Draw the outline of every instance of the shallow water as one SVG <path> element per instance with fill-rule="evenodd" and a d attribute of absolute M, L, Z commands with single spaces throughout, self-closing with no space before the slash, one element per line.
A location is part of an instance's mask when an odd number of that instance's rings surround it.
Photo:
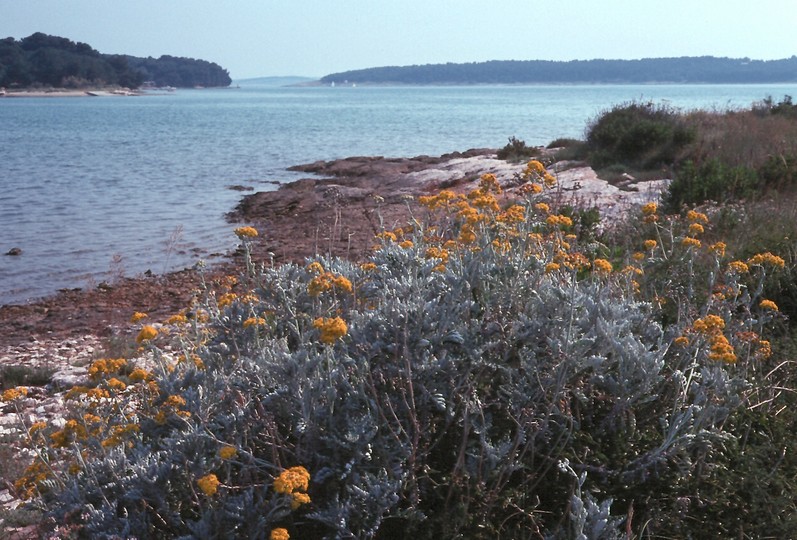
<path fill-rule="evenodd" d="M 545 144 L 558 137 L 581 137 L 589 120 L 613 105 L 635 99 L 651 100 L 686 109 L 744 107 L 771 94 L 775 99 L 797 93 L 797 85 L 666 85 L 632 86 L 538 86 L 298 88 L 253 87 L 213 90 L 182 90 L 171 94 L 130 97 L 0 99 L 0 187 L 0 254 L 19 246 L 22 256 L 0 256 L 0 304 L 20 303 L 55 292 L 59 288 L 91 286 L 119 275 L 133 276 L 148 270 L 158 273 L 183 268 L 233 248 L 237 241 L 224 217 L 243 196 L 227 187 L 240 184 L 260 190 L 274 189 L 272 182 L 287 182 L 301 177 L 285 170 L 293 164 L 358 155 L 413 156 L 504 145 L 511 135 L 533 144 Z"/>

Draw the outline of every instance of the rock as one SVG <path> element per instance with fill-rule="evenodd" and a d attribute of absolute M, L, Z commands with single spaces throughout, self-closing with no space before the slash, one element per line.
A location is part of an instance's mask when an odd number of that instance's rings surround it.
<path fill-rule="evenodd" d="M 23 253 L 22 249 L 18 247 L 14 247 L 4 254 L 10 256 L 19 256 Z"/>

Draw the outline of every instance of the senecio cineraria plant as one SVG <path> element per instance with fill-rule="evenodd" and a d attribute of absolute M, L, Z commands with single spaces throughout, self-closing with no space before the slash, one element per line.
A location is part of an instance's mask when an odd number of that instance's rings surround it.
<path fill-rule="evenodd" d="M 203 301 L 161 324 L 142 324 L 137 340 L 156 357 L 157 367 L 148 371 L 122 360 L 103 359 L 90 366 L 92 384 L 69 391 L 70 417 L 63 425 L 27 425 L 35 460 L 15 486 L 19 494 L 46 509 L 63 532 L 91 538 L 399 538 L 624 538 L 632 531 L 666 529 L 649 507 L 652 491 L 704 470 L 732 438 L 724 423 L 746 399 L 771 349 L 761 332 L 778 311 L 773 301 L 760 298 L 762 276 L 784 261 L 768 253 L 746 261 L 726 261 L 724 244 L 701 245 L 707 216 L 694 211 L 678 223 L 661 224 L 653 202 L 639 209 L 644 240 L 637 252 L 607 258 L 605 245 L 581 243 L 571 217 L 554 212 L 545 200 L 556 181 L 538 161 L 531 161 L 510 197 L 489 173 L 469 195 L 446 191 L 419 198 L 419 210 L 407 227 L 381 233 L 371 257 L 361 263 L 320 257 L 305 264 L 254 265 L 247 252 L 248 274 L 209 285 Z M 662 261 L 676 262 L 688 271 L 661 290 L 644 279 Z M 668 299 L 680 302 L 665 326 L 661 307 Z M 244 227 L 235 230 L 247 250 L 256 229 Z M 182 351 L 175 359 L 162 352 L 167 340 Z M 698 261 L 709 272 L 690 271 Z"/>

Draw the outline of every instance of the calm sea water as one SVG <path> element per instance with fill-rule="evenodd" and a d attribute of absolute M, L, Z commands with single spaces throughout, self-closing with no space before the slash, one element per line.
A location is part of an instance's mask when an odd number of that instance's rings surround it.
<path fill-rule="evenodd" d="M 123 98 L 0 98 L 0 254 L 19 246 L 22 256 L 0 256 L 0 304 L 23 303 L 68 287 L 90 287 L 121 274 L 133 276 L 148 270 L 157 273 L 183 268 L 235 247 L 236 240 L 223 216 L 237 204 L 242 193 L 228 189 L 232 185 L 252 186 L 257 190 L 274 189 L 273 182 L 287 182 L 300 177 L 285 168 L 300 163 L 358 155 L 411 156 L 504 145 L 511 135 L 533 144 L 545 144 L 558 137 L 582 137 L 588 121 L 613 105 L 635 99 L 662 102 L 684 109 L 745 107 L 767 96 L 797 95 L 797 85 L 597 86 L 540 86 L 296 88 L 261 87 L 215 90 L 182 90 L 171 94 Z"/>

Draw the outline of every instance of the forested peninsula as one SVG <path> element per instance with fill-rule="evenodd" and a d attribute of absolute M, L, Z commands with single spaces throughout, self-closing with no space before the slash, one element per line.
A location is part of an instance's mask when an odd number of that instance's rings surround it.
<path fill-rule="evenodd" d="M 231 79 L 228 72 L 217 64 L 203 60 L 168 56 L 142 58 L 119 54 L 102 54 L 86 43 L 74 42 L 68 39 L 38 32 L 19 40 L 10 37 L 0 40 L 0 87 L 13 88 L 25 88 L 43 86 L 58 88 L 76 88 L 114 86 L 137 88 L 145 84 L 160 87 L 222 87 L 230 85 Z"/>
<path fill-rule="evenodd" d="M 722 58 L 703 56 L 699 57 L 653 58 L 634 60 L 607 60 L 603 59 L 562 61 L 531 60 L 527 61 L 497 61 L 380 67 L 329 74 L 319 79 L 322 84 L 458 84 L 614 84 L 674 83 L 689 84 L 712 83 L 716 84 L 797 82 L 797 56 L 779 60 L 752 60 L 748 58 Z"/>

